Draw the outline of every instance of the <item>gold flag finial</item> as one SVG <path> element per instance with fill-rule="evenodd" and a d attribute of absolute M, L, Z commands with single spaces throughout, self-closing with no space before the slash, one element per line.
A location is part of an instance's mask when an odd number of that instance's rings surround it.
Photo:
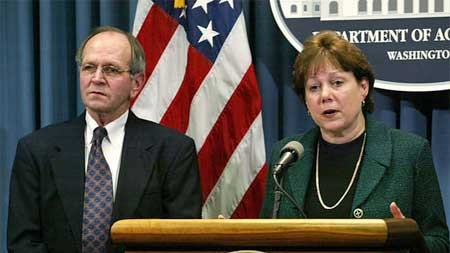
<path fill-rule="evenodd" d="M 185 8 L 186 5 L 185 0 L 174 0 L 174 8 Z"/>

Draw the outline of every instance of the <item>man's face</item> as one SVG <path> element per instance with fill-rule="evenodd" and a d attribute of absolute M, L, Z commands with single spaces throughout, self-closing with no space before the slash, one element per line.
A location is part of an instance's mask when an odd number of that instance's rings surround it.
<path fill-rule="evenodd" d="M 131 99 L 138 93 L 139 87 L 139 83 L 130 75 L 129 68 L 131 57 L 131 47 L 125 35 L 115 32 L 108 31 L 100 33 L 91 38 L 86 44 L 82 56 L 82 61 L 80 67 L 80 89 L 82 99 L 87 111 L 92 115 L 98 114 L 107 115 L 113 119 L 117 118 L 129 108 Z"/>

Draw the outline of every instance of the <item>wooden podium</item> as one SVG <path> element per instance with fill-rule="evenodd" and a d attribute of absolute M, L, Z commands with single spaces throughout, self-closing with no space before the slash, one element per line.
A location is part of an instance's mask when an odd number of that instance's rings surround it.
<path fill-rule="evenodd" d="M 410 219 L 289 219 L 139 219 L 118 221 L 111 227 L 111 236 L 114 244 L 124 245 L 127 252 L 204 252 L 228 252 L 232 251 L 247 252 L 329 252 L 407 252 L 411 249 L 415 249 L 414 252 L 428 252 L 425 246 L 423 238 L 415 221 Z"/>

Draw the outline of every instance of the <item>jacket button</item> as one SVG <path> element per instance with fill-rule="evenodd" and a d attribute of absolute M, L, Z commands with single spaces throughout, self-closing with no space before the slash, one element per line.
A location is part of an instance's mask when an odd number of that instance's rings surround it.
<path fill-rule="evenodd" d="M 359 208 L 356 208 L 353 212 L 353 216 L 358 219 L 362 218 L 364 214 L 363 210 Z"/>

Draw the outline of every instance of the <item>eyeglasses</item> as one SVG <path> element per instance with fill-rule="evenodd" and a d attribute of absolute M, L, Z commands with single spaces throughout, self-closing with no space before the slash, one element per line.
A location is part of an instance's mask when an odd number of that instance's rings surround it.
<path fill-rule="evenodd" d="M 126 72 L 130 72 L 130 70 L 123 70 L 113 65 L 103 65 L 105 66 L 101 66 L 101 72 L 108 78 L 112 78 L 117 77 L 123 73 Z M 80 72 L 83 74 L 88 75 L 92 75 L 96 73 L 97 71 L 98 66 L 93 64 L 82 64 L 80 67 Z"/>

